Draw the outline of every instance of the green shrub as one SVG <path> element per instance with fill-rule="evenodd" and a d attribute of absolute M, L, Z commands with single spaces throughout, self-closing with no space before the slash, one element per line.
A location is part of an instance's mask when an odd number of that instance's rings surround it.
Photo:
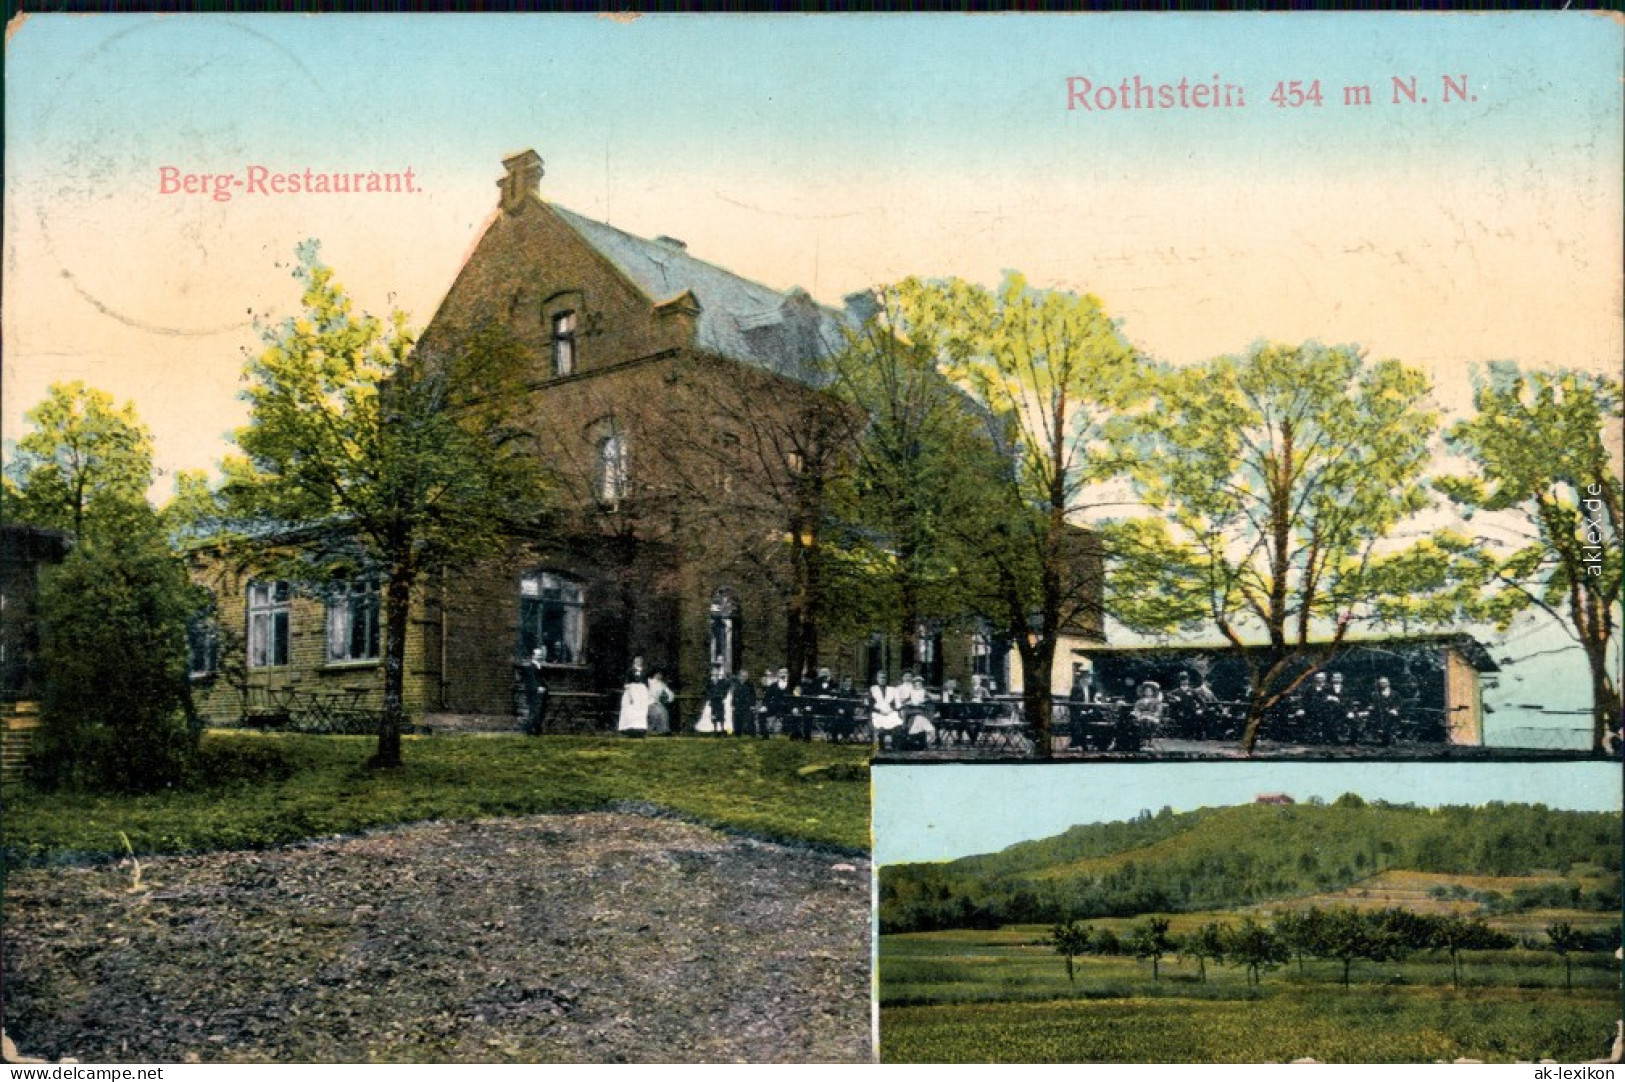
<path fill-rule="evenodd" d="M 132 518 L 130 528 L 81 540 L 60 565 L 46 573 L 40 594 L 41 654 L 47 677 L 41 712 L 41 727 L 33 747 L 33 777 L 42 787 L 94 788 L 134 793 L 155 791 L 181 783 L 197 737 L 186 721 L 187 622 L 200 600 L 180 563 L 169 552 L 150 513 Z"/>
<path fill-rule="evenodd" d="M 288 780 L 295 772 L 295 768 L 278 745 L 271 743 L 245 743 L 241 741 L 205 739 L 199 745 L 187 764 L 184 774 L 184 783 L 187 789 L 205 789 L 244 784 L 261 784 Z"/>

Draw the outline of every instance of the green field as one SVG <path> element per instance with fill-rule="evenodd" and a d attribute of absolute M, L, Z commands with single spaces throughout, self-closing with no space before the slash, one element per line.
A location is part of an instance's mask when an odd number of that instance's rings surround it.
<path fill-rule="evenodd" d="M 1607 1052 L 1620 1006 L 1618 965 L 1606 953 L 1574 957 L 1573 991 L 1566 991 L 1563 964 L 1550 952 L 1522 949 L 1470 952 L 1463 956 L 1463 988 L 1452 989 L 1450 960 L 1441 952 L 1421 951 L 1400 962 L 1355 962 L 1350 990 L 1341 987 L 1341 964 L 1317 959 L 1290 963 L 1265 975 L 1261 986 L 1249 987 L 1240 968 L 1207 962 L 1205 982 L 1194 959 L 1165 956 L 1155 982 L 1148 962 L 1120 956 L 1078 957 L 1076 983 L 1068 983 L 1063 960 L 1047 945 L 1044 926 L 1009 926 L 991 931 L 954 931 L 881 936 L 881 1055 L 886 1062 L 1260 1062 L 1309 1058 L 1342 1062 L 1425 1062 L 1466 1058 L 1495 1061 L 1594 1058 Z M 1235 914 L 1208 913 L 1176 915 L 1170 930 L 1177 935 L 1209 920 L 1234 920 Z M 1097 920 L 1090 924 L 1126 935 L 1132 920 Z M 1598 913 L 1564 915 L 1578 926 L 1601 927 Z"/>
<path fill-rule="evenodd" d="M 406 822 L 494 817 L 626 807 L 672 812 L 698 822 L 773 840 L 818 844 L 858 854 L 869 852 L 868 747 L 687 737 L 653 740 L 555 736 L 407 737 L 400 771 L 369 771 L 359 766 L 373 748 L 373 738 L 213 732 L 204 735 L 196 780 L 184 789 L 144 796 L 36 792 L 25 786 L 6 788 L 3 835 L 7 865 L 123 856 L 122 831 L 138 854 L 255 848 Z"/>

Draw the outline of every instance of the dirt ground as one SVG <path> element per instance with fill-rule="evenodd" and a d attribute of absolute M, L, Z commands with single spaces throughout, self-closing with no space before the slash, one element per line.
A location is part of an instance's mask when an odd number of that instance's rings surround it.
<path fill-rule="evenodd" d="M 870 1061 L 870 868 L 866 861 L 744 839 L 676 821 L 636 814 L 598 813 L 462 823 L 430 823 L 264 851 L 149 858 L 135 890 L 131 864 L 12 871 L 5 888 L 4 964 L 5 1030 L 25 1055 L 85 1062 L 356 1062 Z"/>

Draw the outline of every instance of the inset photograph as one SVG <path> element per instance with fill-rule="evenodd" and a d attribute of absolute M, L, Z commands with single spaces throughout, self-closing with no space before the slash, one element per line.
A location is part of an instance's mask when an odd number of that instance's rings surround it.
<path fill-rule="evenodd" d="M 884 767 L 875 770 L 880 1055 L 884 1062 L 1609 1062 L 1619 1053 L 1621 778 L 1605 764 L 1418 764 L 1399 767 L 1278 763 Z"/>

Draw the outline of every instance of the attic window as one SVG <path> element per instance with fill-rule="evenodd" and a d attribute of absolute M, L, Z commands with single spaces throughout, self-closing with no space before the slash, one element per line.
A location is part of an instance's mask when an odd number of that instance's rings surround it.
<path fill-rule="evenodd" d="M 572 374 L 576 366 L 576 345 L 577 317 L 574 311 L 566 311 L 554 315 L 552 321 L 552 340 L 553 372 L 554 376 L 566 376 Z"/>

